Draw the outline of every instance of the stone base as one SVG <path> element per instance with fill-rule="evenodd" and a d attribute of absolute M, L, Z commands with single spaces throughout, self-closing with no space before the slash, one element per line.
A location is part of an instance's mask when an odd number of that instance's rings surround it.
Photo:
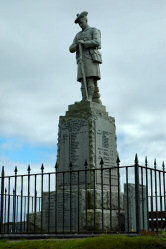
<path fill-rule="evenodd" d="M 55 198 L 56 194 L 55 191 L 50 193 L 50 205 L 49 202 L 49 197 L 48 193 L 44 193 L 43 198 L 43 231 L 48 232 L 48 220 L 49 222 L 49 232 L 55 232 L 55 227 L 57 227 L 57 232 L 61 233 L 64 232 L 70 232 L 70 230 L 73 232 L 82 232 L 95 231 L 102 232 L 102 207 L 103 209 L 103 225 L 104 231 L 118 231 L 118 196 L 117 192 L 111 192 L 111 203 L 110 200 L 110 192 L 105 190 L 103 192 L 103 208 L 102 205 L 102 198 L 100 189 L 95 190 L 95 203 L 94 200 L 94 190 L 89 188 L 86 192 L 85 189 L 80 189 L 78 197 L 78 192 L 76 188 L 74 188 L 71 195 L 69 190 L 65 189 L 64 194 L 62 190 L 58 190 L 57 195 L 57 217 L 54 216 L 56 215 Z M 123 195 L 121 192 L 120 197 L 120 222 L 121 230 L 124 230 L 124 222 L 123 199 Z M 36 214 L 36 231 L 39 230 L 41 222 L 41 213 Z M 29 219 L 32 227 L 34 227 L 34 214 L 31 214 Z M 57 226 L 54 224 L 57 218 Z M 48 210 L 48 206 L 50 206 L 50 210 Z M 70 195 L 72 200 L 70 202 Z M 110 207 L 110 202 L 111 204 L 111 210 Z"/>

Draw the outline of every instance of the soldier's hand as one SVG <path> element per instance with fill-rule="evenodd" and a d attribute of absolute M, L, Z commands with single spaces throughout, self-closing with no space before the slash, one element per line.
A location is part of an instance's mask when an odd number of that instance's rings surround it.
<path fill-rule="evenodd" d="M 84 40 L 78 40 L 78 43 L 83 44 L 85 43 Z"/>

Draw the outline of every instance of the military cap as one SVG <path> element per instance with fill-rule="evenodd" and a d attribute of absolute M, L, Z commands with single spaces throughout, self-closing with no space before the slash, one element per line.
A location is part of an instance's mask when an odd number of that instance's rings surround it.
<path fill-rule="evenodd" d="M 88 15 L 88 12 L 86 11 L 84 11 L 79 14 L 77 14 L 77 18 L 75 19 L 75 23 L 78 23 L 80 18 L 81 18 Z"/>

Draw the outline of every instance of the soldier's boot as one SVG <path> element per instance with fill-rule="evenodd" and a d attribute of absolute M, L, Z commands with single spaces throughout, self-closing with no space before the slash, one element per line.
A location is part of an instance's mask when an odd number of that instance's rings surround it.
<path fill-rule="evenodd" d="M 100 101 L 100 96 L 99 89 L 97 83 L 97 81 L 95 81 L 94 84 L 95 87 L 93 96 L 92 101 L 97 103 L 102 104 L 101 99 Z"/>
<path fill-rule="evenodd" d="M 94 85 L 94 81 L 93 77 L 89 77 L 88 79 L 87 77 L 87 84 L 88 96 L 88 100 L 91 101 L 92 101 L 93 96 L 95 87 Z"/>

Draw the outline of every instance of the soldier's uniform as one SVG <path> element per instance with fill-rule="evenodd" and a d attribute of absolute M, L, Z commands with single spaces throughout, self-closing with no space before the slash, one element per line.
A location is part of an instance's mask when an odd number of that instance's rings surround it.
<path fill-rule="evenodd" d="M 97 85 L 97 80 L 100 80 L 101 76 L 100 75 L 100 70 L 99 66 L 102 62 L 101 55 L 99 51 L 97 50 L 101 48 L 101 34 L 100 30 L 91 27 L 87 25 L 86 24 L 86 28 L 76 34 L 72 44 L 69 48 L 70 52 L 74 53 L 75 51 L 76 53 L 76 59 L 78 67 L 77 70 L 77 81 L 81 82 L 82 83 L 81 88 L 83 100 L 86 100 L 85 88 L 84 88 L 82 71 L 81 66 L 81 61 L 79 47 L 79 40 L 84 41 L 84 42 L 85 43 L 81 44 L 82 48 L 82 56 L 84 71 L 86 79 L 87 86 L 88 96 L 90 100 L 99 103 L 101 103 L 99 91 L 99 89 Z M 87 16 L 88 12 L 83 12 L 80 14 L 78 14 L 75 23 L 79 23 L 79 21 L 82 17 Z"/>
<path fill-rule="evenodd" d="M 77 33 L 70 48 L 75 47 L 76 44 L 78 44 L 78 40 L 84 40 L 85 44 L 82 47 L 83 56 L 85 75 L 87 77 L 95 77 L 97 81 L 98 80 L 101 78 L 100 73 L 99 63 L 101 63 L 101 55 L 99 51 L 97 50 L 101 48 L 101 35 L 100 30 L 91 27 L 87 27 L 84 31 L 79 31 L 81 32 Z M 76 58 L 78 66 L 77 75 L 77 81 L 82 81 L 82 74 L 80 60 L 79 50 L 77 47 L 76 54 Z"/>

